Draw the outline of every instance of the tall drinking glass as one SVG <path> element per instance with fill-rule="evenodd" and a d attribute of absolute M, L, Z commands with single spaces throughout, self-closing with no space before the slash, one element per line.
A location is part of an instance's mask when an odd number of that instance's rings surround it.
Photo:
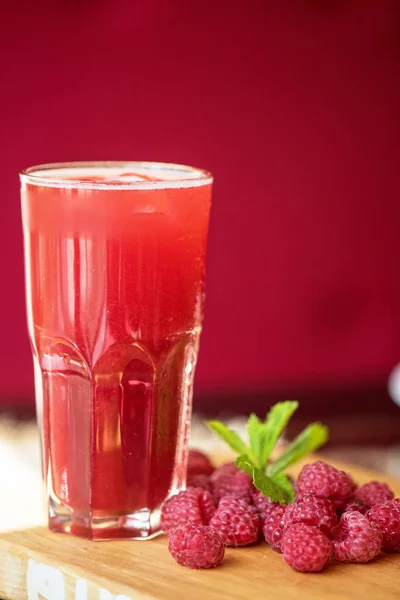
<path fill-rule="evenodd" d="M 94 162 L 40 165 L 26 170 L 20 175 L 25 254 L 28 327 L 33 353 L 37 410 L 41 433 L 43 468 L 47 492 L 50 529 L 95 539 L 122 538 L 149 538 L 159 532 L 160 507 L 165 500 L 185 485 L 193 380 L 203 316 L 205 257 L 213 177 L 205 171 L 172 164 L 137 162 L 130 163 Z"/>

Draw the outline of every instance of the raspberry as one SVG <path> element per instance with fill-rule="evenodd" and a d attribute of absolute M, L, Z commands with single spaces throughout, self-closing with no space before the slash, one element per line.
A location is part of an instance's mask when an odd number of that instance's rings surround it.
<path fill-rule="evenodd" d="M 229 463 L 215 470 L 211 478 L 213 485 L 213 495 L 216 502 L 218 503 L 221 498 L 225 496 L 232 496 L 243 499 L 250 503 L 252 502 L 252 495 L 254 488 L 251 477 L 246 473 L 242 471 L 232 463 Z"/>
<path fill-rule="evenodd" d="M 341 513 L 348 512 L 357 511 L 361 513 L 362 514 L 366 514 L 366 511 L 367 513 L 369 507 L 365 505 L 362 501 L 363 500 L 356 499 L 358 498 L 351 497 L 341 509 L 340 511 Z"/>
<path fill-rule="evenodd" d="M 206 475 L 210 475 L 214 472 L 214 467 L 206 455 L 198 450 L 192 449 L 189 450 L 188 465 L 187 471 L 188 475 L 202 474 Z"/>
<path fill-rule="evenodd" d="M 259 517 L 255 507 L 248 504 L 245 500 L 228 496 L 221 499 L 219 505 L 210 522 L 210 526 L 217 530 L 223 539 L 226 546 L 243 546 L 257 542 L 260 524 Z"/>
<path fill-rule="evenodd" d="M 382 536 L 379 530 L 374 524 L 370 523 L 366 517 L 357 511 L 345 512 L 341 517 L 340 521 L 333 531 L 333 544 L 334 556 L 337 561 L 346 562 L 366 563 L 372 560 L 380 551 L 382 542 Z"/>
<path fill-rule="evenodd" d="M 169 551 L 175 560 L 181 565 L 191 568 L 209 568 L 217 566 L 223 558 L 225 550 L 223 540 L 215 530 L 209 527 L 201 525 L 199 526 L 189 524 L 177 526 L 169 537 L 168 546 Z"/>
<path fill-rule="evenodd" d="M 297 481 L 297 494 L 299 497 L 309 492 L 319 497 L 329 499 L 337 509 L 343 506 L 352 494 L 352 490 L 354 483 L 345 472 L 338 470 L 332 466 L 322 461 L 317 462 L 305 465 L 302 470 Z"/>
<path fill-rule="evenodd" d="M 393 551 L 400 552 L 400 499 L 394 499 L 378 505 L 374 505 L 367 513 L 366 516 L 371 523 L 375 523 L 378 527 L 383 536 L 382 547 L 383 550 L 391 552 Z"/>
<path fill-rule="evenodd" d="M 172 497 L 164 503 L 161 513 L 161 527 L 168 536 L 178 525 L 190 523 L 197 526 L 203 525 L 207 525 L 215 511 L 215 506 L 212 497 L 210 493 L 199 488 L 189 488 L 185 491 L 183 491 Z"/>
<path fill-rule="evenodd" d="M 331 537 L 333 527 L 337 525 L 338 520 L 334 506 L 330 501 L 324 498 L 320 498 L 310 493 L 308 493 L 295 500 L 292 504 L 288 505 L 284 519 L 284 524 L 285 528 L 298 523 L 302 523 L 318 527 L 326 536 Z"/>
<path fill-rule="evenodd" d="M 372 481 L 368 483 L 363 485 L 357 489 L 354 493 L 354 497 L 363 502 L 366 506 L 371 507 L 377 504 L 381 504 L 394 498 L 394 494 L 387 484 L 380 482 L 376 481 Z"/>
<path fill-rule="evenodd" d="M 283 534 L 282 543 L 283 558 L 286 563 L 291 566 L 293 570 L 304 572 L 314 572 L 322 570 L 329 562 L 332 551 L 332 545 L 330 540 L 316 527 L 302 523 L 298 523 L 287 528 Z"/>
<path fill-rule="evenodd" d="M 287 509 L 286 505 L 281 505 L 279 504 L 271 510 L 269 515 L 264 521 L 262 530 L 266 541 L 270 544 L 273 549 L 278 552 L 282 552 L 281 545 L 282 538 L 284 530 L 284 517 Z"/>
<path fill-rule="evenodd" d="M 212 493 L 212 485 L 209 476 L 200 473 L 198 474 L 189 474 L 187 478 L 187 487 L 200 488 L 209 492 Z"/>
<path fill-rule="evenodd" d="M 253 492 L 252 497 L 253 503 L 257 510 L 260 517 L 261 522 L 263 523 L 275 509 L 276 507 L 281 506 L 278 502 L 271 501 L 269 497 L 265 496 L 261 491 L 257 490 Z"/>
<path fill-rule="evenodd" d="M 228 462 L 230 463 L 225 463 L 219 467 L 214 470 L 212 479 L 218 478 L 219 476 L 224 475 L 232 475 L 236 474 L 239 469 L 238 468 L 234 462 Z"/>

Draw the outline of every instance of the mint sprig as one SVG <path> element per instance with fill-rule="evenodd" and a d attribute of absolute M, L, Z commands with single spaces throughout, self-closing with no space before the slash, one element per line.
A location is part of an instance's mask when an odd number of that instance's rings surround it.
<path fill-rule="evenodd" d="M 266 416 L 265 421 L 261 421 L 254 413 L 250 415 L 246 427 L 249 443 L 245 443 L 238 434 L 227 427 L 224 423 L 215 420 L 206 422 L 208 426 L 216 433 L 239 455 L 236 461 L 236 465 L 252 477 L 255 487 L 275 502 L 286 504 L 292 501 L 294 497 L 293 486 L 284 472 L 285 469 L 325 443 L 328 438 L 328 429 L 320 423 L 312 423 L 301 432 L 276 461 L 269 462 L 271 454 L 279 438 L 290 419 L 298 407 L 298 401 L 288 401 L 275 404 Z"/>
<path fill-rule="evenodd" d="M 298 407 L 298 401 L 286 401 L 275 404 L 270 410 L 266 417 L 264 426 L 266 441 L 260 457 L 261 463 L 260 467 L 264 469 L 274 448 L 278 440 L 282 434 L 288 422 Z"/>
<path fill-rule="evenodd" d="M 327 427 L 320 423 L 316 422 L 309 425 L 293 440 L 284 453 L 268 466 L 267 471 L 271 476 L 284 470 L 291 465 L 297 462 L 306 455 L 316 450 L 324 444 L 328 438 L 328 432 Z"/>
<path fill-rule="evenodd" d="M 248 449 L 246 445 L 237 433 L 228 428 L 225 424 L 220 421 L 212 420 L 207 422 L 208 427 L 214 431 L 224 441 L 229 445 L 231 449 L 235 451 L 235 452 L 247 454 L 248 453 Z"/>

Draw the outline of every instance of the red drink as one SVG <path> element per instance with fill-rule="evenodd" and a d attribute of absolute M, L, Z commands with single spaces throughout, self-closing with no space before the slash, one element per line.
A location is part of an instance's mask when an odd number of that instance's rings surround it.
<path fill-rule="evenodd" d="M 207 173 L 179 166 L 144 163 L 77 165 L 36 167 L 22 175 L 22 206 L 25 244 L 28 322 L 34 357 L 37 406 L 42 433 L 43 468 L 49 497 L 49 523 L 51 529 L 94 538 L 127 537 L 149 537 L 159 531 L 159 507 L 166 498 L 184 486 L 193 379 L 202 320 L 205 259 L 212 179 Z"/>

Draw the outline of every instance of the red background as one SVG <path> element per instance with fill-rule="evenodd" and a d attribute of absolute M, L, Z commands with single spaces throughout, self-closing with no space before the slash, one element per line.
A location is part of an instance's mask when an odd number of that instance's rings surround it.
<path fill-rule="evenodd" d="M 400 358 L 399 200 L 400 8 L 396 1 L 250 1 L 205 0 L 200 4 L 183 0 L 23 2 L 16 0 L 4 10 L 0 22 L 0 45 L 2 92 L 0 96 L 2 170 L 0 264 L 3 285 L 0 300 L 1 361 L 0 397 L 9 402 L 32 402 L 32 368 L 25 324 L 18 172 L 23 167 L 47 161 L 111 159 L 137 159 L 181 162 L 211 169 L 216 179 L 210 236 L 205 327 L 197 376 L 199 395 L 308 388 L 384 386 L 390 370 Z"/>

